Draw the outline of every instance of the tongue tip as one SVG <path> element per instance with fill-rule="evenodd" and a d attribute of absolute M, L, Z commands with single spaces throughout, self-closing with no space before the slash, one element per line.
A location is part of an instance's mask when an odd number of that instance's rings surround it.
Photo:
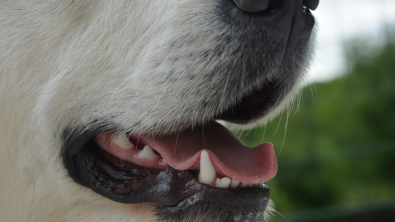
<path fill-rule="evenodd" d="M 249 162 L 245 161 L 242 161 L 244 166 L 240 166 L 236 168 L 232 167 L 232 164 L 227 163 L 227 164 L 222 161 L 222 159 L 213 152 L 209 150 L 204 150 L 209 153 L 216 171 L 220 174 L 242 182 L 249 183 L 262 183 L 266 182 L 274 177 L 277 173 L 278 168 L 277 163 L 277 158 L 275 153 L 273 143 L 263 143 L 251 149 L 257 157 Z"/>
<path fill-rule="evenodd" d="M 264 161 L 266 161 L 266 163 L 267 167 L 265 176 L 261 179 L 265 181 L 259 181 L 261 182 L 265 182 L 271 179 L 276 175 L 278 170 L 277 157 L 274 149 L 274 145 L 272 143 L 268 142 L 266 143 L 260 144 L 258 147 L 262 149 L 264 149 Z"/>
<path fill-rule="evenodd" d="M 247 174 L 240 174 L 235 173 L 233 176 L 241 181 L 249 183 L 263 183 L 268 181 L 276 175 L 278 170 L 277 159 L 273 144 L 269 142 L 265 142 L 251 149 L 258 151 L 256 154 L 258 157 L 256 162 L 251 162 L 250 166 L 256 166 L 249 168 L 251 173 Z M 226 172 L 229 173 L 231 172 Z"/>

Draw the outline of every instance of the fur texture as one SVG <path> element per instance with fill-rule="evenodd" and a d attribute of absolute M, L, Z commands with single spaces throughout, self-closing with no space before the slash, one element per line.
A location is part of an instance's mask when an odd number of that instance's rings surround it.
<path fill-rule="evenodd" d="M 249 51 L 241 55 L 235 54 L 241 46 L 239 40 L 245 34 L 229 32 L 234 26 L 219 18 L 218 13 L 222 1 L 192 0 L 138 0 L 134 1 L 76 0 L 57 1 L 53 0 L 28 1 L 24 0 L 0 0 L 0 171 L 0 221 L 153 221 L 157 219 L 151 204 L 125 205 L 110 201 L 73 182 L 61 162 L 62 146 L 62 130 L 68 127 L 84 125 L 86 129 L 101 127 L 105 130 L 105 123 L 112 123 L 120 130 L 136 133 L 158 134 L 173 133 L 196 124 L 201 124 L 228 108 L 255 87 L 256 78 L 242 72 L 238 75 L 230 75 L 240 69 L 234 61 L 241 57 L 240 63 L 251 60 Z M 305 64 L 294 63 L 300 70 L 284 92 L 285 99 L 268 115 L 261 122 L 267 121 L 282 109 L 293 97 L 303 76 Z M 255 68 L 269 80 L 281 71 L 275 68 L 274 60 Z M 280 58 L 284 52 L 269 52 Z"/>

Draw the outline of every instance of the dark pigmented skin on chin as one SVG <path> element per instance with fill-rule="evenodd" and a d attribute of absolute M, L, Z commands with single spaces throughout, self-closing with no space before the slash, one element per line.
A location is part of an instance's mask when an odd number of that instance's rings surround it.
<path fill-rule="evenodd" d="M 76 182 L 91 189 L 97 193 L 105 197 L 115 201 L 128 204 L 149 202 L 157 204 L 156 212 L 165 221 L 181 221 L 193 215 L 199 215 L 203 212 L 213 212 L 212 219 L 216 221 L 243 221 L 248 217 L 254 216 L 255 220 L 263 217 L 264 211 L 268 204 L 269 191 L 268 187 L 237 189 L 221 189 L 201 184 L 196 181 L 197 175 L 197 171 L 179 171 L 169 166 L 166 170 L 162 171 L 138 166 L 121 160 L 102 150 L 93 140 L 89 140 L 85 145 L 80 143 L 85 141 L 78 141 L 65 148 L 64 160 L 70 175 Z M 247 215 L 243 215 L 244 212 L 251 212 Z"/>
<path fill-rule="evenodd" d="M 77 171 L 72 173 L 81 180 L 77 181 L 82 185 L 90 188 L 101 195 L 118 202 L 125 203 L 135 203 L 152 202 L 164 206 L 173 206 L 179 203 L 181 199 L 185 198 L 198 190 L 199 186 L 195 190 L 190 181 L 194 180 L 195 175 L 187 171 L 177 171 L 169 167 L 164 171 L 142 167 L 121 160 L 102 150 L 92 140 L 84 146 L 78 154 L 73 157 L 73 161 Z"/>

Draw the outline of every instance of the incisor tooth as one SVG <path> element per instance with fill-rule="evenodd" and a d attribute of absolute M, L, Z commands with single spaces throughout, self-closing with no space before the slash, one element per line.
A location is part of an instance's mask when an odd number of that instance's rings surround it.
<path fill-rule="evenodd" d="M 126 134 L 127 133 L 121 132 L 117 132 L 111 136 L 111 141 L 115 144 L 119 146 L 121 148 L 127 150 L 132 149 L 134 146 L 134 144 L 130 142 Z"/>
<path fill-rule="evenodd" d="M 244 188 L 248 186 L 248 183 L 243 183 L 245 182 L 241 183 L 241 187 Z"/>
<path fill-rule="evenodd" d="M 143 149 L 138 151 L 137 155 L 142 159 L 150 160 L 153 161 L 159 158 L 159 156 L 155 154 L 150 146 L 146 145 Z"/>
<path fill-rule="evenodd" d="M 160 161 L 160 164 L 166 165 L 167 163 L 167 162 L 163 157 Z"/>
<path fill-rule="evenodd" d="M 208 153 L 207 151 L 203 151 L 201 152 L 200 163 L 200 170 L 198 178 L 199 182 L 205 184 L 211 185 L 216 177 L 216 172 L 213 166 Z"/>
<path fill-rule="evenodd" d="M 230 186 L 233 188 L 239 187 L 237 186 L 241 183 L 239 181 L 232 179 Z"/>
<path fill-rule="evenodd" d="M 228 188 L 231 182 L 231 179 L 227 177 L 225 177 L 221 179 L 217 178 L 216 181 L 216 187 L 223 188 Z"/>

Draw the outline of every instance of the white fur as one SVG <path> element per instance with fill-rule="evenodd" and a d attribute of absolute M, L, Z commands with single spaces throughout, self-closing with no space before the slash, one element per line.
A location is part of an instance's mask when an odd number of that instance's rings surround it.
<path fill-rule="evenodd" d="M 61 160 L 62 130 L 69 126 L 98 127 L 92 122 L 100 120 L 117 123 L 120 129 L 136 133 L 151 133 L 172 132 L 208 120 L 234 102 L 226 99 L 218 100 L 218 106 L 202 110 L 201 104 L 208 95 L 226 94 L 231 85 L 218 90 L 216 85 L 227 83 L 223 75 L 213 78 L 204 74 L 232 61 L 225 56 L 220 57 L 213 55 L 209 63 L 198 60 L 204 51 L 214 47 L 222 31 L 214 35 L 211 31 L 218 25 L 210 10 L 216 3 L 206 0 L 136 0 L 132 1 L 82 0 L 57 1 L 53 0 L 0 0 L 0 213 L 0 221 L 150 221 L 156 219 L 151 204 L 125 205 L 108 200 L 77 184 L 70 178 Z"/>

